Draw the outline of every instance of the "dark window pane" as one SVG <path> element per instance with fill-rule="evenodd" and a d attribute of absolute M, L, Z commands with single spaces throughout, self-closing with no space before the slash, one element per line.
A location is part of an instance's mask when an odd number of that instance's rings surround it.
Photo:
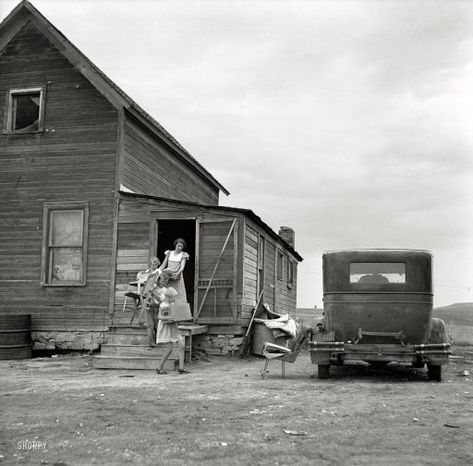
<path fill-rule="evenodd" d="M 406 283 L 405 263 L 380 263 L 374 262 L 372 263 L 350 263 L 350 283 L 356 283 L 370 285 L 374 285 L 392 283 Z"/>
<path fill-rule="evenodd" d="M 277 275 L 279 279 L 282 279 L 283 275 L 283 255 L 280 253 L 278 253 L 277 271 Z"/>
<path fill-rule="evenodd" d="M 34 93 L 30 94 L 19 94 L 13 96 L 13 125 L 12 130 L 17 131 L 37 131 L 39 128 L 39 115 L 40 93 Z"/>
<path fill-rule="evenodd" d="M 264 243 L 264 239 L 261 237 L 260 236 L 258 243 L 258 266 L 261 271 L 263 269 L 264 259 L 264 248 L 265 244 Z"/>

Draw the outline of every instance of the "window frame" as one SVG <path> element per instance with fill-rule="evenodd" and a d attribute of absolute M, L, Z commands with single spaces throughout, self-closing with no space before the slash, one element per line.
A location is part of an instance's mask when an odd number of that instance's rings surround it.
<path fill-rule="evenodd" d="M 258 297 L 264 289 L 265 285 L 265 261 L 266 241 L 265 237 L 261 235 L 258 235 L 257 258 L 257 277 Z"/>
<path fill-rule="evenodd" d="M 65 202 L 59 203 L 48 202 L 43 205 L 43 239 L 42 248 L 41 271 L 41 285 L 47 287 L 78 287 L 85 286 L 87 282 L 87 261 L 89 214 L 89 202 Z M 82 272 L 81 280 L 65 281 L 54 283 L 50 281 L 51 272 L 50 253 L 55 248 L 74 248 L 71 246 L 60 246 L 54 247 L 50 246 L 50 240 L 52 224 L 51 223 L 53 212 L 60 212 L 63 211 L 80 211 L 82 215 Z M 78 248 L 78 245 L 73 247 Z"/>
<path fill-rule="evenodd" d="M 287 258 L 287 284 L 288 288 L 292 288 L 294 284 L 294 268 L 295 266 L 293 261 L 288 257 Z"/>
<path fill-rule="evenodd" d="M 375 261 L 351 261 L 349 264 L 348 277 L 348 281 L 349 285 L 354 285 L 362 287 L 383 285 L 384 286 L 404 286 L 408 283 L 407 263 L 404 261 L 387 261 L 383 262 Z M 379 272 L 375 270 L 376 266 L 398 264 L 402 264 L 402 272 L 403 281 L 388 281 L 384 283 L 376 283 L 364 282 L 360 283 L 359 281 L 361 277 L 356 281 L 352 281 L 352 276 L 355 275 L 352 271 L 352 264 L 373 265 L 374 269 L 371 270 L 367 269 L 368 270 L 362 274 L 364 275 L 381 274 L 385 274 L 390 272 Z M 389 280 L 388 277 L 385 278 Z"/>
<path fill-rule="evenodd" d="M 266 248 L 265 239 L 262 235 L 258 235 L 258 253 L 257 251 L 258 258 L 257 256 L 258 264 L 258 270 L 264 271 L 265 259 L 265 250 Z"/>
<path fill-rule="evenodd" d="M 8 90 L 7 99 L 6 112 L 7 112 L 5 120 L 6 124 L 4 131 L 5 133 L 18 135 L 27 134 L 35 134 L 44 132 L 45 103 L 46 93 L 46 86 L 37 86 L 33 87 L 12 89 Z M 27 131 L 13 129 L 14 122 L 13 117 L 13 108 L 14 96 L 33 93 L 39 93 L 39 105 L 38 128 L 39 129 Z"/>
<path fill-rule="evenodd" d="M 279 249 L 277 249 L 277 278 L 282 281 L 284 278 L 284 261 L 285 255 L 283 251 Z"/>

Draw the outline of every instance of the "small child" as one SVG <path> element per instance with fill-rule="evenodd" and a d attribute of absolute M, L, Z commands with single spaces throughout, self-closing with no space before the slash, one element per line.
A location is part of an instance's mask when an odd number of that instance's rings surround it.
<path fill-rule="evenodd" d="M 170 310 L 171 305 L 175 300 L 177 293 L 173 288 L 166 286 L 172 273 L 168 270 L 160 271 L 154 280 L 146 285 L 149 287 L 143 302 L 143 313 L 148 331 L 148 344 L 151 348 L 157 346 L 156 338 L 157 328 L 162 312 L 167 312 L 169 317 L 167 320 L 171 321 L 171 314 Z"/>
<path fill-rule="evenodd" d="M 141 289 L 141 307 L 138 319 L 138 325 L 141 327 L 149 327 L 150 323 L 148 314 L 150 303 L 150 292 L 156 285 L 157 278 L 159 277 L 162 272 L 159 268 L 160 264 L 159 258 L 155 257 L 150 257 L 149 267 L 147 270 L 138 272 L 137 277 L 137 281 Z"/>
<path fill-rule="evenodd" d="M 146 296 L 151 289 L 154 288 L 157 279 L 161 273 L 161 269 L 159 267 L 161 263 L 157 257 L 152 257 L 150 260 L 150 266 L 147 270 L 138 272 L 137 276 L 137 280 L 139 284 L 143 286 L 142 295 Z"/>
<path fill-rule="evenodd" d="M 171 306 L 175 301 L 178 292 L 172 287 L 167 286 L 169 278 L 172 276 L 172 272 L 167 269 L 166 268 L 158 278 L 155 288 L 152 289 L 150 293 L 152 297 L 152 303 L 158 307 L 159 311 L 157 320 L 172 321 Z"/>
<path fill-rule="evenodd" d="M 165 269 L 159 277 L 157 287 L 152 292 L 153 297 L 159 302 L 158 322 L 156 334 L 156 344 L 166 344 L 167 349 L 163 355 L 158 368 L 156 370 L 157 374 L 166 374 L 163 368 L 166 361 L 172 353 L 172 345 L 177 342 L 179 357 L 179 365 L 178 374 L 185 374 L 189 372 L 184 368 L 185 344 L 179 330 L 178 323 L 172 319 L 171 305 L 175 302 L 178 292 L 172 287 L 167 286 L 169 278 L 174 274 L 171 270 Z"/>

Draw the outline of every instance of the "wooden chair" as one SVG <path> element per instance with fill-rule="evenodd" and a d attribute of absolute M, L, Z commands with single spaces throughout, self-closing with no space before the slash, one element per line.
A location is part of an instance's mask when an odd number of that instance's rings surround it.
<path fill-rule="evenodd" d="M 128 298 L 133 298 L 134 307 L 132 316 L 130 322 L 132 324 L 136 314 L 140 312 L 143 300 L 141 292 L 142 292 L 143 283 L 138 281 L 128 283 L 126 292 L 124 293 L 125 297 L 125 301 L 124 302 L 122 311 L 125 312 L 126 306 L 127 306 Z"/>
<path fill-rule="evenodd" d="M 270 360 L 280 360 L 282 364 L 282 377 L 285 377 L 285 364 L 295 362 L 299 354 L 304 348 L 309 340 L 311 339 L 312 329 L 303 327 L 298 333 L 294 339 L 290 340 L 287 347 L 282 346 L 267 342 L 263 346 L 263 355 L 266 359 L 264 368 L 261 372 L 261 376 L 264 377 L 270 372 L 267 370 Z"/>

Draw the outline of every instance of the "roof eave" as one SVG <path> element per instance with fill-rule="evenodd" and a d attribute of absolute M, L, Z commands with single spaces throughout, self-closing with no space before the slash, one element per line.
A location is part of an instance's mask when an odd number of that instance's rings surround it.
<path fill-rule="evenodd" d="M 291 253 L 300 263 L 303 259 L 296 250 L 279 235 L 257 215 L 252 211 L 253 210 L 226 206 L 202 204 L 191 201 L 187 201 L 172 199 L 150 195 L 134 193 L 119 190 L 119 193 L 126 196 L 145 199 L 168 202 L 183 205 L 187 205 L 200 208 L 210 208 L 223 211 L 236 212 L 244 214 L 248 216 L 266 230 L 275 239 L 283 245 L 287 251 Z"/>

